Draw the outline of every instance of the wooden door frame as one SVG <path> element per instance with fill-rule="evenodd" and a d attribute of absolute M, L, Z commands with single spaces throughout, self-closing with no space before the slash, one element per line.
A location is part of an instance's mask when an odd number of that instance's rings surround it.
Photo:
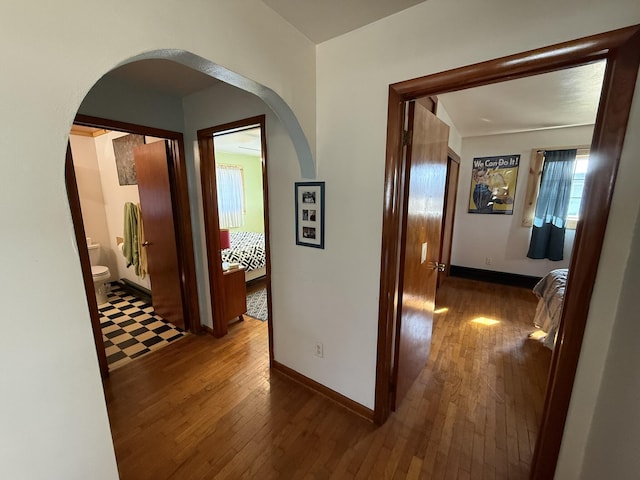
<path fill-rule="evenodd" d="M 74 120 L 74 124 L 122 132 L 161 138 L 168 140 L 173 162 L 168 165 L 171 188 L 172 201 L 174 205 L 174 220 L 176 231 L 176 242 L 178 253 L 178 260 L 185 325 L 186 329 L 193 333 L 200 333 L 201 329 L 196 280 L 193 242 L 186 170 L 184 142 L 182 133 L 124 122 L 78 114 Z M 90 274 L 91 270 L 86 242 L 78 242 L 83 275 Z M 78 203 L 77 212 L 72 206 L 72 217 L 77 238 L 84 238 L 84 229 Z M 90 308 L 92 325 L 99 322 L 99 315 L 97 311 L 93 312 Z M 91 307 L 92 301 L 92 296 L 87 293 L 87 300 Z M 99 357 L 101 353 L 96 339 Z M 82 237 L 77 236 L 82 228 Z M 77 186 L 74 194 L 77 196 Z M 87 252 L 85 259 L 83 251 Z"/>
<path fill-rule="evenodd" d="M 396 301 L 398 294 L 398 231 L 402 224 L 404 170 L 401 137 L 405 102 L 424 96 L 440 94 L 564 69 L 603 60 L 607 63 L 591 149 L 595 154 L 585 186 L 586 195 L 582 207 L 583 217 L 577 227 L 563 312 L 549 374 L 542 420 L 532 463 L 531 479 L 551 479 L 555 471 L 593 289 L 610 207 L 640 61 L 640 25 L 624 28 L 390 85 L 389 90 L 381 265 L 378 347 L 374 419 L 379 425 L 389 417 L 392 342 L 396 319 Z"/>
<path fill-rule="evenodd" d="M 81 268 L 91 323 L 101 376 L 104 380 L 109 374 L 108 365 L 102 332 L 100 323 L 100 319 L 91 270 L 89 253 L 86 247 L 86 237 L 84 225 L 81 219 L 78 223 L 77 218 L 82 219 L 81 207 L 70 143 L 68 141 L 65 162 L 65 181 L 72 218 L 74 226 L 74 232 L 78 248 L 78 253 L 80 258 Z"/>
<path fill-rule="evenodd" d="M 449 147 L 447 148 L 447 183 L 445 186 L 443 213 L 443 226 L 441 236 L 441 242 L 440 263 L 445 263 L 445 270 L 438 275 L 438 289 L 444 279 L 450 276 L 451 262 L 451 252 L 453 235 L 453 231 L 455 224 L 455 217 L 457 198 L 457 181 L 459 178 L 460 156 Z M 451 186 L 450 181 L 450 163 L 458 163 L 458 177 L 454 186 L 453 198 L 449 199 Z M 449 258 L 447 262 L 443 262 L 442 253 L 442 248 L 446 242 L 449 251 Z M 452 203 L 453 209 L 450 215 L 447 215 L 447 210 Z M 447 235 L 446 228 L 450 229 L 449 241 L 445 242 Z M 450 227 L 446 226 L 450 221 Z"/>
<path fill-rule="evenodd" d="M 261 131 L 261 151 L 263 194 L 263 214 L 265 242 L 267 300 L 268 312 L 268 329 L 270 366 L 273 361 L 273 339 L 271 292 L 271 272 L 269 230 L 268 173 L 266 134 L 266 115 L 260 115 L 204 129 L 198 130 L 197 135 L 200 154 L 200 172 L 203 196 L 203 208 L 206 238 L 206 246 L 209 276 L 209 287 L 212 305 L 213 325 L 213 334 L 217 337 L 221 337 L 227 334 L 228 328 L 223 312 L 224 296 L 221 288 L 215 288 L 223 285 L 223 276 L 219 232 L 219 223 L 214 146 L 214 134 L 231 130 L 258 125 Z"/>

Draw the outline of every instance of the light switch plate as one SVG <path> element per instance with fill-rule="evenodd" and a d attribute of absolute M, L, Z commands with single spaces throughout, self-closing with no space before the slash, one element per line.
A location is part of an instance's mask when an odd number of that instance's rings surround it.
<path fill-rule="evenodd" d="M 426 262 L 427 254 L 427 242 L 423 242 L 425 243 L 422 243 L 421 262 L 421 264 Z"/>

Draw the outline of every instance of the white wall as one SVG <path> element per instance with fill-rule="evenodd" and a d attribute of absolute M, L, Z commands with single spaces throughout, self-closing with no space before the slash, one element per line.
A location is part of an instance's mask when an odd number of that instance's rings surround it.
<path fill-rule="evenodd" d="M 0 138 L 2 170 L 0 181 L 2 272 L 0 279 L 0 300 L 2 304 L 0 353 L 2 396 L 0 414 L 0 463 L 5 477 L 15 479 L 116 479 L 117 471 L 64 180 L 64 160 L 70 127 L 80 104 L 92 85 L 106 72 L 127 59 L 144 52 L 172 48 L 190 51 L 270 88 L 293 108 L 313 147 L 315 135 L 315 47 L 259 0 L 201 2 L 190 0 L 179 2 L 112 2 L 108 8 L 74 0 L 46 4 L 29 0 L 0 3 L 0 18 L 4 19 L 0 35 L 3 62 L 0 95 Z"/>
<path fill-rule="evenodd" d="M 636 369 L 640 362 L 640 350 L 637 345 L 640 334 L 640 324 L 637 313 L 637 296 L 640 291 L 640 216 L 636 221 L 632 250 L 626 266 L 626 271 L 611 342 L 592 426 L 580 478 L 597 480 L 602 478 L 631 479 L 636 478 L 640 468 L 640 435 L 640 416 L 637 411 L 640 400 L 640 375 L 636 375 Z"/>
<path fill-rule="evenodd" d="M 155 91 L 145 87 L 126 82 L 121 79 L 106 76 L 99 79 L 83 99 L 78 112 L 85 115 L 125 122 L 179 132 L 183 132 L 183 116 L 181 99 L 167 94 Z"/>
<path fill-rule="evenodd" d="M 363 380 L 373 374 L 372 365 L 356 364 L 357 357 L 348 345 L 341 345 L 340 332 L 332 332 L 327 328 L 331 314 L 325 312 L 335 309 L 334 315 L 342 315 L 330 303 L 347 300 L 348 292 L 335 293 L 326 298 L 319 290 L 325 281 L 318 266 L 334 252 L 341 248 L 333 232 L 327 232 L 327 249 L 319 250 L 295 245 L 294 182 L 301 179 L 292 143 L 280 122 L 261 100 L 256 97 L 229 86 L 220 85 L 185 98 L 183 103 L 189 172 L 192 190 L 197 190 L 198 194 L 191 202 L 193 219 L 197 219 L 197 236 L 196 262 L 200 288 L 199 296 L 207 301 L 201 310 L 203 323 L 212 326 L 208 283 L 205 269 L 206 257 L 199 171 L 200 162 L 195 134 L 197 130 L 261 114 L 266 114 L 269 196 L 270 240 L 272 267 L 272 293 L 274 344 L 275 360 L 364 404 L 371 395 L 361 395 L 367 386 Z M 319 359 L 313 355 L 315 340 L 325 343 L 324 359 Z M 349 332 L 349 338 L 353 337 L 352 327 L 345 323 L 341 329 Z M 361 332 L 363 336 L 375 337 L 375 331 Z M 350 375 L 335 375 L 340 370 L 347 370 Z M 358 306 L 350 305 L 351 314 L 355 314 Z M 329 206 L 335 203 L 327 194 Z"/>
<path fill-rule="evenodd" d="M 593 126 L 585 126 L 509 134 L 495 135 L 463 138 L 452 249 L 452 265 L 541 277 L 554 268 L 568 268 L 575 232 L 575 230 L 566 230 L 564 260 L 555 262 L 546 259 L 536 260 L 526 258 L 532 228 L 522 227 L 522 216 L 525 203 L 526 190 L 532 149 L 539 148 L 556 147 L 560 148 L 581 145 L 589 146 L 591 142 Z M 520 163 L 517 181 L 513 215 L 488 215 L 468 213 L 473 158 L 478 157 L 520 154 Z M 491 259 L 490 266 L 485 263 L 486 257 Z"/>
<path fill-rule="evenodd" d="M 111 263 L 117 267 L 111 274 L 111 282 L 124 278 L 147 289 L 152 289 L 148 274 L 144 279 L 137 276 L 133 267 L 127 268 L 125 258 L 116 242 L 116 237 L 124 237 L 124 206 L 128 201 L 137 205 L 140 201 L 138 185 L 120 185 L 117 170 L 113 145 L 114 139 L 127 135 L 127 133 L 117 132 L 112 132 L 94 138 L 99 166 L 100 179 L 104 198 L 104 207 L 109 233 L 108 241 L 102 244 L 102 255 L 108 257 Z"/>
<path fill-rule="evenodd" d="M 127 268 L 126 260 L 116 242 L 116 237 L 123 237 L 124 225 L 124 206 L 126 202 L 139 203 L 139 194 L 137 185 L 120 185 L 118 177 L 112 140 L 128 134 L 119 132 L 112 132 L 94 138 L 72 135 L 70 138 L 86 235 L 92 238 L 92 243 L 100 243 L 100 257 L 99 264 L 107 266 L 110 271 L 110 282 L 124 278 L 147 289 L 151 289 L 150 277 L 141 278 L 136 275 L 133 267 Z"/>
<path fill-rule="evenodd" d="M 456 154 L 460 155 L 462 150 L 462 139 L 461 135 L 457 129 L 444 105 L 442 102 L 438 102 L 436 113 L 437 113 L 437 117 L 449 126 L 449 134 L 448 145 Z"/>
<path fill-rule="evenodd" d="M 342 339 L 328 347 L 350 345 L 354 363 L 375 365 L 375 336 L 362 335 L 376 327 L 379 284 L 379 265 L 388 88 L 389 84 L 640 22 L 640 4 L 634 0 L 617 0 L 614 5 L 573 0 L 532 2 L 449 0 L 430 0 L 390 17 L 319 45 L 317 51 L 317 144 L 319 175 L 328 184 L 327 232 L 340 232 L 342 240 L 336 249 L 331 242 L 325 258 L 310 265 L 318 280 L 315 285 L 318 296 L 337 299 L 334 307 L 324 307 L 314 316 L 330 330 L 342 329 Z M 603 351 L 611 332 L 611 312 L 615 311 L 631 234 L 631 226 L 637 215 L 640 192 L 637 188 L 625 205 L 615 206 L 608 225 L 609 242 L 605 246 L 592 301 L 590 318 L 580 363 L 589 367 L 578 371 L 557 478 L 577 478 L 604 362 Z M 622 171 L 633 166 L 640 149 L 636 147 L 626 151 L 622 159 Z M 633 176 L 621 174 L 615 191 L 625 190 L 634 183 Z M 363 394 L 373 391 L 373 369 L 363 380 Z M 336 381 L 346 380 L 352 372 L 343 370 L 334 374 Z M 344 305 L 345 291 L 349 294 L 348 303 L 359 306 L 355 309 Z"/>
<path fill-rule="evenodd" d="M 285 188 L 271 193 L 281 237 L 274 237 L 274 281 L 283 288 L 296 281 L 292 292 L 274 291 L 277 315 L 302 319 L 290 323 L 299 344 L 284 346 L 277 338 L 275 358 L 368 406 L 373 405 L 375 371 L 383 177 L 388 84 L 411 78 L 640 22 L 640 4 L 635 0 L 616 0 L 615 5 L 593 0 L 543 0 L 539 2 L 432 0 L 316 47 L 258 0 L 195 2 L 118 2 L 99 10 L 78 0 L 62 2 L 3 2 L 0 7 L 3 72 L 0 93 L 0 141 L 3 173 L 0 182 L 3 265 L 0 287 L 3 310 L 0 343 L 0 381 L 3 386 L 0 443 L 0 463 L 7 478 L 114 479 L 117 474 L 62 171 L 69 129 L 80 102 L 98 78 L 117 64 L 140 53 L 167 48 L 187 50 L 273 89 L 292 107 L 313 147 L 316 135 L 319 178 L 327 181 L 326 250 L 319 250 L 293 246 L 292 182 L 299 174 L 288 154 L 269 175 L 281 176 Z M 610 220 L 563 445 L 558 478 L 578 478 L 584 447 L 594 409 L 611 330 L 640 201 L 636 182 L 640 147 L 636 142 L 624 152 Z M 325 360 L 308 357 L 307 346 L 316 339 L 325 342 Z M 631 319 L 632 312 L 620 308 L 618 319 Z M 275 132 L 284 152 L 290 140 Z M 96 48 L 96 37 L 109 48 Z M 42 250 L 42 237 L 47 237 L 47 248 Z"/>
<path fill-rule="evenodd" d="M 98 243 L 108 249 L 109 233 L 105 211 L 105 206 L 99 167 L 94 138 L 85 136 L 71 135 L 70 142 L 79 196 L 82 212 L 85 235 L 91 238 L 93 243 Z M 108 267 L 112 273 L 117 271 L 115 259 L 101 248 L 100 264 Z"/>

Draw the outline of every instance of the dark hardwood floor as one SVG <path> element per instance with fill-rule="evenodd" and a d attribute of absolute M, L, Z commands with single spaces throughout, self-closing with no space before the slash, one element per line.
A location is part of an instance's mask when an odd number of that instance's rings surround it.
<path fill-rule="evenodd" d="M 406 400 L 383 427 L 378 427 L 278 373 L 268 371 L 267 324 L 250 319 L 231 325 L 229 335 L 219 340 L 209 336 L 191 336 L 116 370 L 104 384 L 120 475 L 123 480 L 160 479 L 277 479 L 465 478 L 526 479 L 539 424 L 550 353 L 537 342 L 528 338 L 536 302 L 529 290 L 451 278 L 439 290 L 437 307 L 444 310 L 436 315 L 429 363 L 409 392 Z"/>

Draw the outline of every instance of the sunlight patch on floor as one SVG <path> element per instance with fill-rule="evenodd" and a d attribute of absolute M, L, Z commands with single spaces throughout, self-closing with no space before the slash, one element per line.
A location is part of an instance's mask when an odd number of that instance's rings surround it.
<path fill-rule="evenodd" d="M 473 319 L 470 322 L 487 326 L 491 326 L 500 323 L 500 321 L 499 320 L 483 317 L 477 317 Z"/>

